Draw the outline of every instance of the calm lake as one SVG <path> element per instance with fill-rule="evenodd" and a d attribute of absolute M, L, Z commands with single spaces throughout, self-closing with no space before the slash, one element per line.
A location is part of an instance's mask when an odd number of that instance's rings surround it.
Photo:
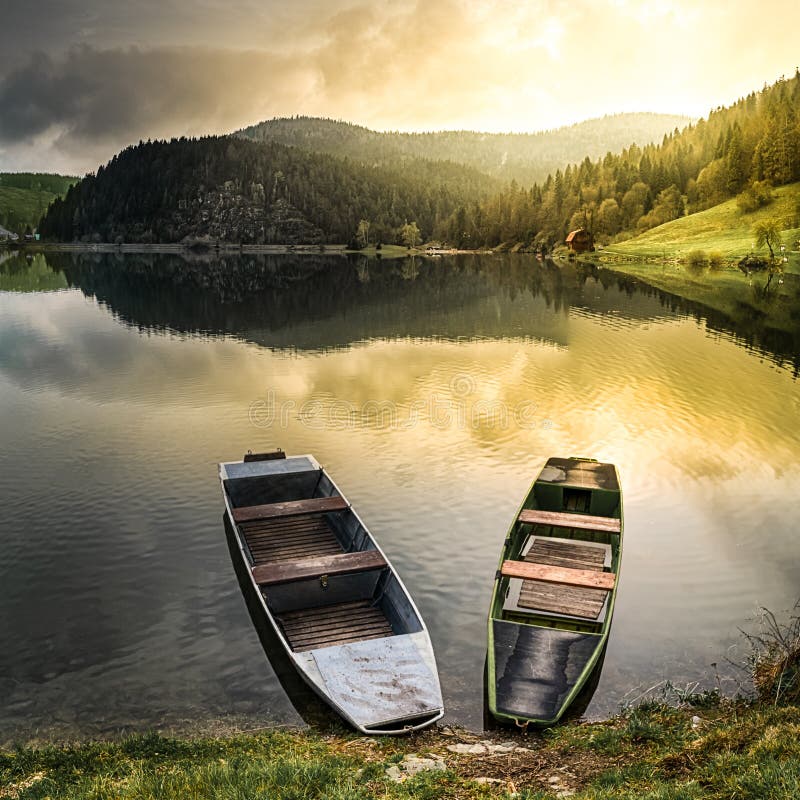
<path fill-rule="evenodd" d="M 241 596 L 226 543 L 216 463 L 278 445 L 291 454 L 313 453 L 332 474 L 398 569 L 429 626 L 439 665 L 449 721 L 480 728 L 486 616 L 499 551 L 516 508 L 546 457 L 580 455 L 617 463 L 623 485 L 626 536 L 616 614 L 602 677 L 587 714 L 602 717 L 668 679 L 680 686 L 714 687 L 719 671 L 727 691 L 735 691 L 733 662 L 747 654 L 740 632 L 761 606 L 784 612 L 800 597 L 800 419 L 799 352 L 783 337 L 752 338 L 697 308 L 606 271 L 539 264 L 529 256 L 468 256 L 394 261 L 324 256 L 211 257 L 189 261 L 179 256 L 56 254 L 0 262 L 0 536 L 0 741 L 39 736 L 89 736 L 150 728 L 215 730 L 301 722 L 270 666 Z"/>

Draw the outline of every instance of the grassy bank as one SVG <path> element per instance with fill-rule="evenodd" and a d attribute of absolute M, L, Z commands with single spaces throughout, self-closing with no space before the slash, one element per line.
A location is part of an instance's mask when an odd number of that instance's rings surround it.
<path fill-rule="evenodd" d="M 665 224 L 631 240 L 609 246 L 591 258 L 609 268 L 636 277 L 655 287 L 701 304 L 722 313 L 743 329 L 772 329 L 796 336 L 800 330 L 800 252 L 790 249 L 800 236 L 800 228 L 795 227 L 800 209 L 800 183 L 776 189 L 775 199 L 770 205 L 751 213 L 742 213 L 734 199 L 704 211 Z M 753 249 L 753 227 L 757 222 L 775 217 L 783 227 L 782 239 L 787 248 L 788 263 L 783 266 L 785 273 L 772 281 L 769 292 L 763 292 L 768 276 L 762 273 L 744 275 L 735 264 Z M 718 254 L 722 260 L 713 267 L 707 262 L 694 266 L 689 255 L 699 251 L 707 256 Z"/>
<path fill-rule="evenodd" d="M 800 710 L 796 707 L 717 702 L 713 696 L 698 706 L 650 704 L 604 724 L 571 724 L 546 733 L 524 736 L 510 731 L 497 740 L 507 744 L 501 751 L 487 751 L 480 738 L 459 730 L 432 731 L 414 738 L 371 740 L 345 733 L 327 735 L 281 731 L 219 739 L 180 740 L 153 735 L 133 737 L 117 743 L 92 743 L 69 747 L 24 748 L 0 754 L 0 798 L 236 798 L 365 800 L 369 798 L 486 798 L 490 797 L 549 798 L 568 796 L 589 800 L 648 798 L 652 800 L 703 798 L 787 798 L 800 796 Z M 396 783 L 387 773 L 394 765 L 402 771 L 412 753 L 436 766 Z M 519 746 L 511 751 L 509 741 Z"/>
<path fill-rule="evenodd" d="M 0 752 L 0 798 L 68 800 L 182 800 L 186 798 L 212 798 L 222 800 L 369 800 L 517 798 L 528 800 L 573 796 L 579 800 L 766 800 L 800 796 L 800 603 L 786 623 L 764 609 L 753 632 L 745 635 L 751 647 L 747 664 L 754 691 L 752 700 L 724 700 L 715 692 L 687 695 L 667 687 L 661 702 L 646 702 L 611 720 L 592 724 L 570 723 L 546 731 L 527 734 L 512 729 L 493 734 L 490 739 L 458 729 L 439 728 L 406 738 L 367 738 L 341 729 L 318 731 L 271 730 L 222 738 L 168 738 L 155 734 L 135 736 L 117 742 L 92 742 L 68 746 L 24 746 Z"/>
<path fill-rule="evenodd" d="M 705 210 L 667 223 L 627 241 L 607 246 L 603 252 L 603 258 L 684 260 L 692 250 L 700 250 L 710 253 L 717 252 L 730 261 L 737 261 L 752 250 L 754 239 L 752 229 L 759 221 L 774 218 L 779 221 L 783 230 L 782 238 L 788 249 L 800 236 L 800 230 L 797 226 L 800 213 L 800 184 L 792 184 L 774 189 L 775 199 L 770 204 L 750 213 L 743 213 L 734 199 Z M 796 257 L 793 262 L 796 269 L 798 262 Z"/>

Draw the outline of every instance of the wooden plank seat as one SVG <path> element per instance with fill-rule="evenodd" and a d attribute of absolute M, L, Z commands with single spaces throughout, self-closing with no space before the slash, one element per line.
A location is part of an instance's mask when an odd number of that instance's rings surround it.
<path fill-rule="evenodd" d="M 608 590 L 556 584 L 535 580 L 522 580 L 516 604 L 523 609 L 595 620 L 599 617 L 608 595 Z M 539 536 L 533 538 L 530 548 L 524 557 L 524 561 L 545 565 L 603 572 L 608 546 Z"/>
<path fill-rule="evenodd" d="M 540 525 L 615 533 L 621 533 L 621 522 L 618 518 L 556 512 L 533 509 L 524 509 L 519 513 L 518 521 L 523 524 Z"/>
<path fill-rule="evenodd" d="M 577 489 L 594 490 L 602 490 L 616 492 L 620 491 L 616 470 L 612 464 L 569 458 L 549 458 L 538 479 L 540 481 Z"/>
<path fill-rule="evenodd" d="M 319 514 L 343 511 L 349 508 L 348 504 L 341 496 L 322 497 L 252 506 L 247 506 L 233 509 L 233 518 L 236 523 L 311 514 Z"/>
<path fill-rule="evenodd" d="M 274 585 L 327 576 L 359 573 L 384 568 L 388 566 L 382 554 L 377 550 L 362 551 L 299 559 L 294 561 L 264 564 L 253 567 L 252 573 L 255 580 L 260 586 Z"/>
<path fill-rule="evenodd" d="M 546 565 L 521 561 L 503 561 L 500 574 L 504 577 L 541 581 L 547 583 L 596 589 L 601 589 L 609 591 L 614 588 L 616 577 L 614 573 L 603 572 L 592 570 L 576 569 Z"/>

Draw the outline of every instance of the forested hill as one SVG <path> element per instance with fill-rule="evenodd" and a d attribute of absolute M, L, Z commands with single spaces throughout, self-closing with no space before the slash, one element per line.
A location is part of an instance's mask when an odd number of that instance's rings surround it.
<path fill-rule="evenodd" d="M 580 227 L 588 228 L 600 243 L 626 238 L 690 213 L 714 206 L 735 196 L 746 213 L 771 202 L 771 187 L 800 181 L 800 70 L 791 79 L 783 79 L 724 108 L 718 108 L 702 120 L 680 132 L 665 137 L 661 143 L 644 147 L 632 146 L 594 161 L 587 157 L 578 164 L 554 171 L 546 180 L 525 190 L 513 185 L 480 203 L 460 207 L 446 232 L 450 241 L 462 247 L 491 246 L 510 241 L 549 245 L 563 240 L 567 231 Z"/>
<path fill-rule="evenodd" d="M 599 243 L 613 242 L 739 195 L 742 208 L 751 210 L 770 203 L 772 187 L 800 180 L 800 72 L 712 114 L 681 131 L 665 135 L 659 144 L 631 145 L 593 160 L 589 155 L 530 186 L 513 181 L 505 183 L 473 167 L 450 160 L 428 160 L 410 156 L 370 160 L 320 153 L 271 141 L 257 142 L 238 136 L 146 143 L 125 150 L 106 166 L 71 188 L 65 199 L 54 201 L 40 227 L 43 236 L 59 240 L 151 241 L 173 242 L 199 236 L 244 243 L 350 242 L 360 229 L 362 242 L 400 242 L 408 225 L 415 222 L 419 230 L 413 240 L 442 239 L 463 249 L 517 242 L 538 247 L 562 243 L 568 230 L 585 226 Z M 350 126 L 322 121 L 319 126 L 346 133 Z"/>
<path fill-rule="evenodd" d="M 122 151 L 94 175 L 89 175 L 51 205 L 39 228 L 44 238 L 63 241 L 173 242 L 202 237 L 240 243 L 346 243 L 353 239 L 362 219 L 370 223 L 362 235 L 373 243 L 398 241 L 403 225 L 414 221 L 425 237 L 443 228 L 457 207 L 481 201 L 500 185 L 485 175 L 464 165 L 415 159 L 397 166 L 369 166 L 327 155 L 306 152 L 275 143 L 258 143 L 235 137 L 206 137 L 142 143 Z"/>
<path fill-rule="evenodd" d="M 686 127 L 691 121 L 689 117 L 652 113 L 623 113 L 586 121 L 558 129 L 528 134 L 494 134 L 466 131 L 446 131 L 419 133 L 378 132 L 351 123 L 311 117 L 278 118 L 245 128 L 238 135 L 258 141 L 270 141 L 374 164 L 391 164 L 405 158 L 421 158 L 433 160 L 448 160 L 468 165 L 495 177 L 525 185 L 544 180 L 550 172 L 588 157 L 594 159 L 611 152 L 618 152 L 634 143 L 642 146 L 661 141 L 664 135 Z"/>

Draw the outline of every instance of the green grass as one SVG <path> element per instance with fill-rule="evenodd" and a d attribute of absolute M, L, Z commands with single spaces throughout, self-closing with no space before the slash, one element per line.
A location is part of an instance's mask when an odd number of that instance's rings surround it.
<path fill-rule="evenodd" d="M 788 249 L 800 236 L 799 218 L 800 214 L 800 183 L 778 187 L 775 191 L 775 200 L 770 204 L 751 213 L 742 213 L 734 199 L 700 212 L 667 223 L 627 241 L 607 246 L 603 252 L 603 257 L 618 256 L 629 258 L 685 259 L 692 250 L 703 250 L 708 253 L 719 252 L 728 260 L 738 260 L 750 252 L 753 247 L 752 227 L 760 220 L 775 217 L 780 221 L 784 230 L 783 237 Z"/>
<path fill-rule="evenodd" d="M 26 226 L 35 229 L 45 210 L 55 198 L 64 194 L 72 183 L 76 182 L 77 178 L 55 175 L 44 175 L 0 173 L 0 225 L 14 232 L 23 232 Z"/>
<path fill-rule="evenodd" d="M 213 739 L 172 739 L 153 734 L 112 742 L 94 742 L 63 747 L 24 747 L 0 753 L 0 798 L 69 800 L 215 798 L 222 800 L 316 800 L 321 797 L 336 800 L 459 798 L 508 798 L 513 791 L 522 800 L 557 797 L 566 787 L 577 800 L 677 800 L 681 798 L 720 800 L 800 797 L 800 708 L 738 701 L 706 702 L 700 708 L 650 703 L 606 723 L 566 725 L 541 734 L 522 735 L 510 730 L 494 737 L 499 741 L 513 740 L 527 750 L 493 755 L 450 754 L 447 745 L 471 734 L 430 732 L 412 738 L 367 740 L 354 734 L 278 731 Z M 395 785 L 385 774 L 385 769 L 409 753 L 443 755 L 447 770 L 426 772 Z M 491 784 L 476 782 L 475 777 L 492 778 Z"/>
<path fill-rule="evenodd" d="M 796 227 L 800 207 L 800 183 L 776 189 L 773 203 L 752 213 L 744 214 L 733 199 L 710 209 L 665 224 L 631 240 L 606 247 L 599 255 L 603 264 L 613 270 L 634 276 L 654 286 L 723 313 L 744 330 L 753 331 L 772 329 L 798 336 L 800 328 L 800 252 L 791 250 L 792 244 L 800 238 L 800 228 Z M 735 264 L 753 248 L 752 228 L 759 220 L 777 216 L 784 228 L 783 239 L 787 247 L 788 262 L 784 266 L 783 283 L 773 280 L 770 294 L 765 297 L 761 291 L 766 282 L 766 276 L 757 274 L 747 277 Z M 693 267 L 691 254 L 702 251 L 708 256 L 715 253 L 721 254 L 724 262 L 719 268 Z"/>

